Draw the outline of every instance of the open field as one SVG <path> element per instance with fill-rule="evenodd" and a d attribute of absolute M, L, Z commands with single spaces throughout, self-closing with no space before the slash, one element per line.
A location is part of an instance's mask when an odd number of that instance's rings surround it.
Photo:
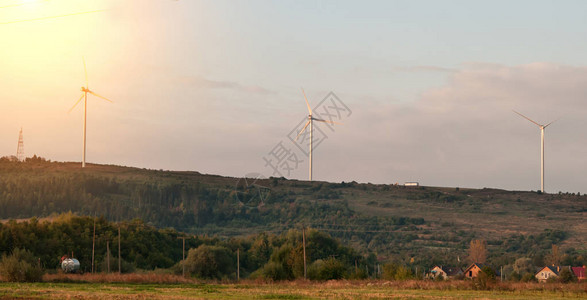
<path fill-rule="evenodd" d="M 80 275 L 76 276 L 46 276 L 44 279 L 55 282 L 32 283 L 0 283 L 0 298 L 21 298 L 44 299 L 66 298 L 87 299 L 187 299 L 191 298 L 200 299 L 391 299 L 461 299 L 465 298 L 488 299 L 587 299 L 587 283 L 578 284 L 498 283 L 491 285 L 490 290 L 479 291 L 473 290 L 470 282 L 462 281 L 439 282 L 421 281 L 331 281 L 320 283 L 303 281 L 268 283 L 247 281 L 240 283 L 204 283 L 175 276 L 156 276 L 138 278 L 134 275 L 121 276 Z M 143 283 L 132 282 L 139 280 Z"/>

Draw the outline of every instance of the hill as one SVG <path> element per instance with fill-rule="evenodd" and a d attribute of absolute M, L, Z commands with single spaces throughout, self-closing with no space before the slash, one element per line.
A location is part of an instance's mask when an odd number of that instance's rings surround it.
<path fill-rule="evenodd" d="M 262 232 L 280 233 L 292 229 L 300 229 L 304 226 L 327 232 L 359 250 L 375 253 L 381 257 L 395 257 L 403 259 L 416 256 L 424 256 L 439 263 L 456 263 L 459 257 L 465 257 L 470 239 L 485 239 L 489 243 L 490 261 L 499 264 L 510 263 L 515 257 L 526 256 L 533 257 L 538 266 L 553 244 L 558 244 L 571 257 L 585 257 L 587 237 L 587 196 L 567 193 L 545 194 L 537 192 L 435 187 L 410 187 L 351 182 L 347 183 L 309 182 L 280 178 L 258 179 L 242 179 L 189 172 L 160 171 L 116 166 L 89 164 L 86 169 L 81 169 L 78 163 L 49 162 L 37 158 L 21 164 L 0 159 L 0 219 L 12 219 L 50 216 L 56 213 L 71 212 L 81 215 L 97 215 L 113 221 L 139 218 L 150 224 L 161 228 L 170 227 L 186 232 L 227 237 L 246 236 Z"/>

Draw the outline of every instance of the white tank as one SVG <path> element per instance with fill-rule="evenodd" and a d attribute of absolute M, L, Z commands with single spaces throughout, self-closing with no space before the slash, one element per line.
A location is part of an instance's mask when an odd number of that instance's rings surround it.
<path fill-rule="evenodd" d="M 80 270 L 80 263 L 77 259 L 67 258 L 62 261 L 61 266 L 62 270 L 67 273 L 74 273 Z"/>

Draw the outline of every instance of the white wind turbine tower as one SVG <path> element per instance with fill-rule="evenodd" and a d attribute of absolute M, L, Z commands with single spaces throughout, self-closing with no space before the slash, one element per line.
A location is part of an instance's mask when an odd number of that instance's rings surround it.
<path fill-rule="evenodd" d="M 77 106 L 82 99 L 84 99 L 84 108 L 83 131 L 83 147 L 82 164 L 82 168 L 86 167 L 85 166 L 86 160 L 86 128 L 87 106 L 87 94 L 89 93 L 95 96 L 103 99 L 107 101 L 112 102 L 112 101 L 90 90 L 88 84 L 88 80 L 86 64 L 84 59 L 83 64 L 84 62 L 84 69 L 85 73 L 86 85 L 81 87 L 81 90 L 83 93 L 79 99 L 69 111 L 70 112 Z"/>
<path fill-rule="evenodd" d="M 545 191 L 544 187 L 545 179 L 544 180 L 545 174 L 544 164 L 545 160 L 544 141 L 545 132 L 545 128 L 552 124 L 555 120 L 545 125 L 540 124 L 534 121 L 520 113 L 514 110 L 514 112 L 524 118 L 538 126 L 541 130 L 541 192 L 544 193 Z"/>
<path fill-rule="evenodd" d="M 312 111 L 305 93 L 303 89 L 302 89 L 309 113 L 307 122 L 301 131 L 300 131 L 295 140 L 296 140 L 296 142 L 299 137 L 306 129 L 309 125 L 310 138 L 309 151 L 309 181 L 312 181 L 312 163 L 313 141 L 313 121 L 317 121 L 332 124 L 342 124 L 340 123 L 326 120 L 314 118 L 312 115 Z"/>

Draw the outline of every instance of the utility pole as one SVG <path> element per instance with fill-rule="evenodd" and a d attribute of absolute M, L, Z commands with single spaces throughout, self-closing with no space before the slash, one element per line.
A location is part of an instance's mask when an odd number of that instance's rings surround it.
<path fill-rule="evenodd" d="M 306 248 L 305 231 L 305 227 L 303 227 L 303 252 L 304 270 L 304 279 L 307 279 L 307 275 L 306 258 Z"/>
<path fill-rule="evenodd" d="M 119 223 L 118 230 L 118 262 L 119 274 L 121 274 L 121 240 L 120 225 Z"/>
<path fill-rule="evenodd" d="M 94 218 L 93 235 L 92 255 L 92 266 L 91 264 L 92 273 L 94 273 L 94 263 L 95 243 L 96 225 L 95 216 Z"/>
<path fill-rule="evenodd" d="M 185 276 L 185 242 L 186 238 L 190 238 L 189 237 L 183 236 L 182 237 L 178 237 L 178 239 L 182 239 L 183 240 L 183 244 L 182 261 L 182 276 L 186 277 Z"/>
<path fill-rule="evenodd" d="M 110 273 L 110 254 L 109 245 L 109 241 L 107 241 L 107 273 Z"/>
<path fill-rule="evenodd" d="M 501 266 L 500 269 L 500 276 L 501 282 L 503 282 L 505 275 L 504 277 L 503 270 L 503 266 Z"/>
<path fill-rule="evenodd" d="M 241 249 L 237 248 L 237 281 L 241 280 L 240 279 L 240 254 L 239 250 Z"/>

